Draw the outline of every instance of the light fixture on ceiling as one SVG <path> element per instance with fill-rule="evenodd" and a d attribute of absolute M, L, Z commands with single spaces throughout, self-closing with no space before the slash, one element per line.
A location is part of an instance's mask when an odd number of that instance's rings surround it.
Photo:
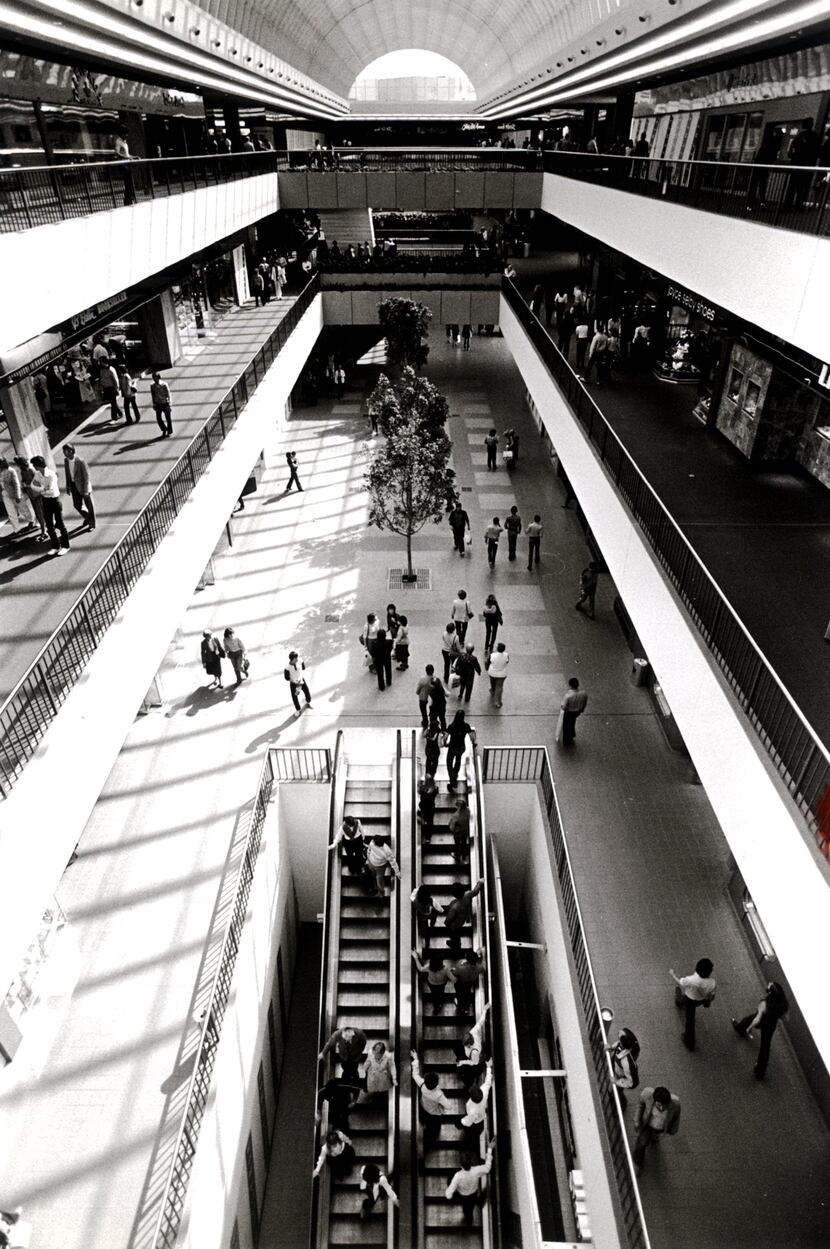
<path fill-rule="evenodd" d="M 201 33 L 201 27 L 195 26 L 190 28 L 190 34 L 195 37 L 199 37 Z"/>

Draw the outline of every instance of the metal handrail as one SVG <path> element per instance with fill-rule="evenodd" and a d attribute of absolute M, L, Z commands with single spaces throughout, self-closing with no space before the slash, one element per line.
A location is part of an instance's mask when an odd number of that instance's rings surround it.
<path fill-rule="evenodd" d="M 331 974 L 333 961 L 336 970 L 338 949 L 332 946 L 332 929 L 339 915 L 340 893 L 340 873 L 338 851 L 328 851 L 343 812 L 343 731 L 339 729 L 336 739 L 329 802 L 329 822 L 324 881 L 324 900 L 318 1028 L 318 1054 L 322 1051 L 331 1034 L 331 1026 L 337 989 L 337 976 Z M 321 1249 L 328 1237 L 328 1228 L 321 1225 L 320 1211 L 329 1195 L 329 1170 L 325 1166 L 320 1177 L 316 1201 L 312 1194 L 309 1242 L 311 1249 Z M 324 1110 L 314 1132 L 311 1171 L 316 1163 L 327 1122 L 327 1111 Z M 326 1067 L 318 1061 L 315 1091 L 315 1108 L 319 1104 L 318 1100 L 321 1087 L 326 1081 Z"/>
<path fill-rule="evenodd" d="M 420 1088 L 411 1080 L 412 1115 L 410 1176 L 411 1180 L 411 1206 L 415 1237 L 413 1249 L 425 1249 L 425 1225 L 421 1195 L 423 1178 L 420 1160 L 424 1155 L 423 1132 L 420 1109 Z M 420 978 L 414 960 L 410 958 L 409 988 L 411 1007 L 410 1049 L 422 1060 L 421 1043 L 423 1000 L 420 988 Z M 411 824 L 411 855 L 413 888 L 422 882 L 422 842 L 417 818 L 413 817 Z M 419 762 L 415 737 L 413 732 L 412 791 L 413 812 L 417 811 L 417 794 Z M 415 906 L 410 904 L 410 949 L 420 950 Z"/>
<path fill-rule="evenodd" d="M 759 738 L 819 843 L 817 812 L 824 793 L 830 791 L 830 754 L 663 502 L 564 357 L 510 279 L 503 278 L 502 293 L 557 383 L 625 504 L 659 562 Z"/>
<path fill-rule="evenodd" d="M 315 274 L 261 348 L 250 359 L 239 376 L 119 540 L 99 570 L 92 577 L 0 707 L 0 728 L 3 744 L 0 750 L 0 796 L 7 797 L 106 632 L 225 438 L 299 322 L 319 289 L 319 279 Z"/>
<path fill-rule="evenodd" d="M 400 1013 L 398 1009 L 398 984 L 399 944 L 402 898 L 401 881 L 395 882 L 394 877 L 390 902 L 389 1001 L 390 1040 L 396 1065 L 400 1064 Z M 400 1075 L 399 1069 L 397 1086 L 388 1094 L 387 1153 L 387 1175 L 397 1192 L 398 1183 L 396 1174 L 399 1158 L 398 1143 Z M 394 819 L 392 830 L 392 845 L 396 860 L 400 867 L 401 853 L 401 791 L 402 731 L 396 730 L 396 749 L 393 769 Z M 387 1205 L 386 1233 L 388 1249 L 395 1249 L 398 1242 L 398 1207 L 388 1200 Z"/>
<path fill-rule="evenodd" d="M 278 772 L 273 760 L 280 750 L 270 749 L 264 757 L 250 826 L 240 864 L 235 891 L 207 1006 L 203 1014 L 195 1060 L 184 1104 L 184 1109 L 161 1199 L 160 1208 L 151 1242 L 154 1249 L 174 1249 L 183 1215 L 202 1122 L 207 1105 L 223 1022 L 228 1004 L 268 807 Z M 320 776 L 316 771 L 303 779 L 319 782 Z M 329 759 L 326 775 L 332 770 Z"/>
<path fill-rule="evenodd" d="M 544 746 L 522 748 L 519 769 L 511 765 L 517 753 L 510 748 L 486 747 L 483 752 L 482 777 L 484 782 L 525 782 L 540 783 L 563 904 L 564 918 L 570 939 L 576 972 L 575 978 L 583 1010 L 589 1047 L 593 1060 L 603 1117 L 629 1249 L 650 1249 L 650 1242 L 621 1107 L 614 1081 L 612 1062 L 606 1047 L 607 1038 L 572 865 L 565 835 L 548 753 Z"/>

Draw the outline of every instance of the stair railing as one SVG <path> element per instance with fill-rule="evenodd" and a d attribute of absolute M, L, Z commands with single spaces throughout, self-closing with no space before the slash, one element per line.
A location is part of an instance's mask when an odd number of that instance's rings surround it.
<path fill-rule="evenodd" d="M 398 972 L 402 885 L 393 881 L 390 899 L 390 932 L 388 973 L 389 993 L 389 1025 L 390 1041 L 397 1065 L 401 1065 L 400 1054 L 400 1022 L 398 1006 Z M 393 1187 L 397 1191 L 396 1169 L 399 1163 L 398 1137 L 400 1084 L 400 1070 L 398 1084 L 389 1094 L 388 1103 L 387 1174 Z M 396 732 L 396 749 L 392 781 L 393 789 L 391 840 L 396 859 L 400 864 L 401 828 L 401 812 L 400 789 L 402 749 L 401 730 Z M 386 1243 L 389 1249 L 394 1249 L 397 1243 L 398 1209 L 391 1201 L 387 1201 Z"/>

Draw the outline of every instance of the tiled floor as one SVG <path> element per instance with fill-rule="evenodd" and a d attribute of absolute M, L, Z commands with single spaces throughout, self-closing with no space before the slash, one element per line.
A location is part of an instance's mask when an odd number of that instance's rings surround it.
<path fill-rule="evenodd" d="M 80 844 L 80 857 L 64 878 L 60 899 L 72 921 L 61 943 L 53 986 L 15 1063 L 0 1074 L 0 1163 L 4 1200 L 23 1204 L 34 1221 L 37 1243 L 74 1249 L 144 1244 L 129 1233 L 171 1094 L 183 1078 L 179 1055 L 199 974 L 200 958 L 237 812 L 253 793 L 265 744 L 332 745 L 336 728 L 416 725 L 415 678 L 426 661 L 440 663 L 440 634 L 457 587 L 466 586 L 477 614 L 488 591 L 500 597 L 511 664 L 501 712 L 490 704 L 486 679 L 478 679 L 469 710 L 483 744 L 546 743 L 554 752 L 557 781 L 602 995 L 642 1038 L 642 1078 L 666 1082 L 683 1098 L 682 1132 L 650 1160 L 642 1186 L 655 1249 L 815 1249 L 830 1243 L 826 1175 L 828 1138 L 783 1035 L 777 1038 L 767 1083 L 752 1080 L 750 1044 L 734 1038 L 728 1017 L 757 1001 L 760 982 L 726 896 L 727 850 L 703 791 L 690 783 L 689 766 L 668 751 L 645 692 L 629 684 L 630 658 L 612 611 L 613 588 L 602 578 L 594 623 L 572 610 L 578 573 L 588 557 L 583 536 L 538 448 L 523 402 L 523 387 L 501 341 L 474 338 L 470 355 L 448 347 L 436 332 L 428 374 L 449 395 L 456 464 L 475 538 L 470 558 L 459 560 L 445 526 L 415 538 L 416 562 L 431 569 L 433 590 L 396 592 L 395 601 L 411 618 L 412 668 L 383 693 L 363 669 L 358 637 L 366 612 L 386 610 L 388 568 L 401 566 L 401 541 L 366 527 L 366 497 L 360 491 L 366 423 L 356 414 L 334 415 L 325 403 L 297 414 L 288 440 L 298 452 L 305 493 L 286 495 L 280 457 L 241 518 L 239 544 L 218 562 L 218 582 L 197 596 L 173 645 L 163 677 L 167 708 L 137 721 Z M 527 571 L 524 538 L 515 564 L 508 563 L 505 539 L 493 573 L 487 567 L 483 537 L 493 492 L 516 502 L 524 521 L 538 509 L 545 523 L 540 573 Z M 688 966 L 705 952 L 716 961 L 719 997 L 700 1025 L 700 1046 L 693 1056 L 682 1047 L 667 968 Z M 252 679 L 238 690 L 206 691 L 197 658 L 200 631 L 234 623 L 252 654 Z M 503 467 L 479 488 L 476 441 L 491 417 L 498 430 L 514 425 L 522 435 L 522 457 L 510 477 Z M 558 696 L 574 672 L 591 696 L 573 754 L 557 754 L 552 740 Z M 295 721 L 281 673 L 289 647 L 301 649 L 309 664 L 314 706 Z M 482 649 L 484 627 L 476 618 L 469 637 Z M 267 1249 L 283 1249 L 284 1236 L 263 1241 Z"/>

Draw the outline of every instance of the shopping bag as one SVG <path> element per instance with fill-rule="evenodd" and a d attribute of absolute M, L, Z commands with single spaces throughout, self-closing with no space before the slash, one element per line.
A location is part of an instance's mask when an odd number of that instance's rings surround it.
<path fill-rule="evenodd" d="M 513 451 L 509 450 L 504 450 L 502 456 L 503 460 L 506 462 L 510 462 L 514 459 L 514 455 Z"/>
<path fill-rule="evenodd" d="M 557 721 L 555 736 L 555 740 L 558 744 L 562 742 L 564 723 L 564 710 L 560 709 Z"/>
<path fill-rule="evenodd" d="M 461 678 L 458 673 L 454 672 L 450 673 L 449 685 L 450 689 L 456 689 L 460 686 L 461 682 Z"/>

